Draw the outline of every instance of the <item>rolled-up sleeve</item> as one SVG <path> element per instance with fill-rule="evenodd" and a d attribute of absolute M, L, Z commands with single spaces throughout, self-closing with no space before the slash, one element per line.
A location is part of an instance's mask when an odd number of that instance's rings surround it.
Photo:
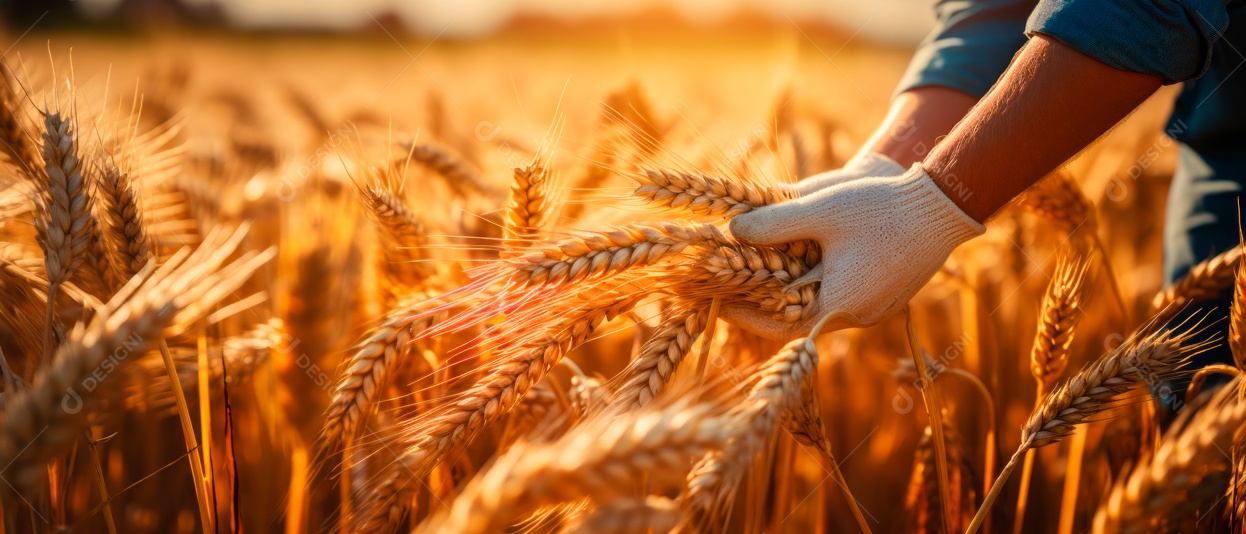
<path fill-rule="evenodd" d="M 922 86 L 945 86 L 979 97 L 983 96 L 997 80 L 1026 40 L 1026 21 L 1036 5 L 1036 0 L 943 0 L 935 6 L 937 26 L 918 48 L 896 90 L 896 94 Z"/>
<path fill-rule="evenodd" d="M 1159 76 L 1168 84 L 1194 79 L 1206 72 L 1211 60 L 1212 45 L 1222 34 L 1228 23 L 1226 0 L 1041 0 L 1026 25 L 1026 35 L 1041 33 L 1052 37 L 1080 52 L 1118 69 Z"/>

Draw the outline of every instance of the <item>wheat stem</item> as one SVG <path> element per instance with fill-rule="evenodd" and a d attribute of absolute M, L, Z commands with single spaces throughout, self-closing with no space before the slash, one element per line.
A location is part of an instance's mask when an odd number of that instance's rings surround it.
<path fill-rule="evenodd" d="M 195 491 L 198 503 L 202 527 L 205 532 L 214 532 L 212 527 L 215 522 L 215 518 L 211 513 L 210 499 L 201 461 L 202 456 L 191 420 L 189 410 L 173 358 L 165 340 L 161 339 L 158 343 L 159 352 L 164 362 L 177 410 L 183 436 L 187 449 L 187 459 L 191 469 Z"/>
<path fill-rule="evenodd" d="M 945 532 L 952 532 L 949 506 L 951 502 L 950 486 L 948 476 L 945 435 L 943 431 L 942 412 L 942 404 L 937 391 L 935 381 L 926 364 L 925 357 L 918 342 L 911 311 L 907 306 L 905 310 L 907 335 L 911 354 L 923 383 L 922 394 L 930 421 L 936 449 L 936 464 L 944 527 Z"/>
<path fill-rule="evenodd" d="M 987 494 L 970 524 L 966 529 L 965 534 L 975 534 L 982 525 L 991 507 L 999 495 L 1003 488 L 1004 484 L 1015 468 L 1019 457 L 1023 456 L 1024 452 L 1019 453 L 1015 453 L 1005 465 L 990 490 Z"/>
<path fill-rule="evenodd" d="M 97 445 L 99 441 L 95 439 L 92 429 L 86 432 L 86 438 L 90 455 L 92 460 L 92 475 L 99 491 L 102 503 L 102 512 L 107 530 L 109 534 L 116 534 L 117 530 L 111 504 L 111 497 L 107 487 L 107 483 L 100 459 Z"/>

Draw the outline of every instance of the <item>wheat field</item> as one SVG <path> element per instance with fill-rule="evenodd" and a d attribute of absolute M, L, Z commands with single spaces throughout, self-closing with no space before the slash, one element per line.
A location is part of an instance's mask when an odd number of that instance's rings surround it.
<path fill-rule="evenodd" d="M 1236 387 L 1205 388 L 1206 380 L 1246 368 L 1240 247 L 1208 260 L 1172 288 L 1161 288 L 1160 235 L 1175 145 L 1160 131 L 1173 94 L 1165 89 L 1094 148 L 1044 180 L 988 224 L 988 233 L 960 248 L 904 314 L 867 329 L 828 332 L 783 344 L 755 337 L 718 316 L 723 304 L 756 306 L 778 322 L 820 317 L 813 285 L 789 285 L 822 259 L 815 243 L 762 247 L 739 242 L 725 228 L 730 217 L 793 197 L 793 180 L 843 165 L 879 121 L 911 51 L 790 28 L 752 31 L 509 32 L 468 40 L 362 35 L 280 35 L 32 33 L 5 54 L 0 175 L 0 342 L 4 398 L 0 440 L 4 532 L 1227 532 L 1246 528 L 1241 448 L 1246 410 Z M 1231 321 L 1168 320 L 1232 293 Z M 1188 358 L 1225 342 L 1238 364 L 1194 368 Z M 1191 391 L 1185 403 L 1150 393 L 1165 380 Z M 1163 410 L 1179 413 L 1166 429 L 1156 423 Z"/>

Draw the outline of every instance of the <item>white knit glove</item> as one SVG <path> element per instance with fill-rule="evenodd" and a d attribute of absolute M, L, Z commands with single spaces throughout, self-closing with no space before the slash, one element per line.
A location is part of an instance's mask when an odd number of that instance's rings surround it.
<path fill-rule="evenodd" d="M 794 185 L 795 189 L 803 196 L 809 195 L 824 188 L 860 178 L 886 176 L 897 176 L 904 173 L 906 169 L 893 160 L 884 155 L 871 152 L 855 155 L 842 168 L 825 172 L 807 177 Z"/>
<path fill-rule="evenodd" d="M 907 172 L 897 177 L 863 178 L 832 186 L 800 198 L 734 217 L 729 224 L 732 234 L 743 241 L 769 246 L 800 240 L 819 241 L 823 250 L 822 264 L 791 285 L 795 287 L 821 279 L 817 311 L 808 319 L 794 324 L 772 319 L 766 312 L 734 306 L 723 307 L 722 317 L 738 326 L 773 339 L 788 339 L 806 334 L 819 317 L 832 312 L 845 314 L 829 321 L 823 331 L 872 325 L 901 310 L 916 292 L 929 281 L 958 245 L 984 232 L 984 226 L 966 215 L 933 181 L 917 163 Z"/>

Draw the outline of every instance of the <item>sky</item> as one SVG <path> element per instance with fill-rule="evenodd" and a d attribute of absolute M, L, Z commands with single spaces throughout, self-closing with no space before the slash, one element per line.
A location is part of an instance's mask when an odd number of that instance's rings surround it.
<path fill-rule="evenodd" d="M 622 15 L 663 5 L 670 7 L 690 21 L 710 23 L 727 16 L 743 7 L 769 14 L 779 21 L 826 21 L 864 38 L 886 43 L 911 44 L 918 42 L 933 25 L 932 0 L 515 0 L 186 0 L 190 3 L 216 3 L 221 5 L 230 19 L 241 26 L 258 28 L 292 26 L 352 29 L 367 23 L 370 15 L 391 12 L 398 13 L 413 30 L 423 33 L 462 37 L 485 34 L 499 27 L 517 13 L 547 15 L 573 20 L 578 17 Z M 106 11 L 121 0 L 78 0 L 86 10 L 97 12 Z"/>

